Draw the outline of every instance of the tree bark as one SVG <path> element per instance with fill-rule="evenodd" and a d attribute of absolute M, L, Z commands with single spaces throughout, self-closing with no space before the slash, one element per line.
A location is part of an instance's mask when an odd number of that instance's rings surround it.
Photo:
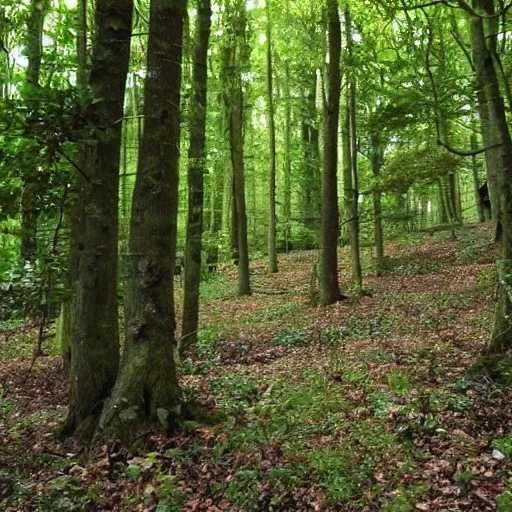
<path fill-rule="evenodd" d="M 85 178 L 81 179 L 79 201 L 79 223 L 81 230 L 77 243 L 79 252 L 78 276 L 73 311 L 70 381 L 70 402 L 67 420 L 62 433 L 87 438 L 93 433 L 103 400 L 109 396 L 117 374 L 119 359 L 117 286 L 119 166 L 123 105 L 130 50 L 131 25 L 133 4 L 128 0 L 97 0 L 95 16 L 96 31 L 92 53 L 92 64 L 89 81 L 93 102 L 88 110 L 94 112 L 95 127 L 89 138 L 83 142 L 83 161 Z"/>
<path fill-rule="evenodd" d="M 188 213 L 185 256 L 185 270 L 182 331 L 180 346 L 181 352 L 190 346 L 196 345 L 197 338 L 199 307 L 199 297 L 201 273 L 201 257 L 203 222 L 204 175 L 206 170 L 205 132 L 206 128 L 207 77 L 207 58 L 211 19 L 211 9 L 210 0 L 198 0 L 197 7 L 197 14 L 196 43 L 194 51 L 193 74 L 193 100 L 190 106 L 190 137 L 188 175 Z"/>
<path fill-rule="evenodd" d="M 381 276 L 382 270 L 382 265 L 384 257 L 384 244 L 382 220 L 381 191 L 374 188 L 373 195 L 374 225 L 374 237 L 376 252 L 376 274 Z M 372 158 L 371 156 L 372 172 L 374 177 L 378 177 L 383 163 L 383 152 L 379 133 L 373 132 L 371 137 L 372 143 Z M 424 213 L 422 209 L 422 214 Z"/>
<path fill-rule="evenodd" d="M 289 62 L 285 61 L 285 115 L 284 156 L 284 214 L 283 216 L 285 221 L 285 249 L 287 253 L 291 236 L 291 229 L 290 225 L 291 219 L 291 142 L 291 127 L 292 123 L 291 108 L 290 81 L 290 75 Z"/>
<path fill-rule="evenodd" d="M 332 304 L 341 299 L 341 294 L 338 279 L 338 270 L 337 245 L 339 224 L 338 213 L 337 178 L 337 166 L 338 132 L 341 82 L 340 73 L 341 43 L 341 31 L 337 0 L 327 0 L 326 6 L 328 21 L 329 57 L 328 72 L 328 95 L 326 109 L 324 160 L 322 188 L 321 247 L 320 301 L 323 306 Z"/>
<path fill-rule="evenodd" d="M 480 193 L 479 166 L 477 156 L 473 154 L 472 159 L 472 174 L 474 193 L 475 201 L 479 223 L 485 222 L 484 207 L 481 200 Z M 470 139 L 470 146 L 473 151 L 478 148 L 477 137 L 476 133 L 472 131 Z"/>
<path fill-rule="evenodd" d="M 244 118 L 242 80 L 242 72 L 241 67 L 244 62 L 246 21 L 245 4 L 242 0 L 234 0 L 233 5 L 228 6 L 226 13 L 228 21 L 228 41 L 226 45 L 224 59 L 224 73 L 226 81 L 225 97 L 228 111 L 228 127 L 231 157 L 233 172 L 233 182 L 236 211 L 238 251 L 238 292 L 240 296 L 251 294 L 249 274 L 249 258 L 247 234 L 247 221 L 245 191 L 244 164 Z"/>
<path fill-rule="evenodd" d="M 495 135 L 500 145 L 497 149 L 496 170 L 499 209 L 496 213 L 498 239 L 500 250 L 500 259 L 505 261 L 508 268 L 512 259 L 512 141 L 507 122 L 505 107 L 503 97 L 501 93 L 493 59 L 486 42 L 483 19 L 476 16 L 471 19 L 471 34 L 473 54 L 478 86 L 485 96 L 488 110 L 490 129 Z M 503 352 L 512 346 L 512 326 L 509 314 L 511 303 L 506 288 L 510 289 L 510 282 L 506 283 L 502 282 L 504 276 L 500 276 L 499 296 L 495 311 L 493 335 L 489 348 L 490 352 Z M 488 0 L 473 0 L 473 8 L 478 12 L 489 14 L 493 9 L 493 3 Z"/>
<path fill-rule="evenodd" d="M 125 305 L 126 331 L 122 365 L 111 397 L 104 408 L 100 422 L 100 436 L 105 433 L 130 436 L 136 428 L 147 422 L 172 421 L 175 408 L 180 402 L 180 391 L 174 365 L 175 328 L 173 279 L 176 247 L 179 164 L 182 38 L 185 0 L 151 0 L 147 74 L 144 96 L 144 128 L 133 198 L 130 231 L 130 271 L 127 282 Z"/>
<path fill-rule="evenodd" d="M 266 54 L 267 74 L 268 115 L 269 139 L 269 160 L 270 164 L 269 173 L 269 215 L 268 242 L 269 272 L 274 273 L 278 271 L 278 263 L 276 245 L 276 138 L 273 91 L 272 62 L 272 32 L 271 17 L 270 0 L 267 0 L 266 6 L 267 16 L 267 28 L 266 32 L 267 38 L 267 50 Z"/>

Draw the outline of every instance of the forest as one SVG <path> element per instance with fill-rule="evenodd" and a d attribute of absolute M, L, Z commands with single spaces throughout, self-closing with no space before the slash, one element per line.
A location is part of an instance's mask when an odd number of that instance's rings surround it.
<path fill-rule="evenodd" d="M 64 511 L 175 512 L 184 511 L 385 511 L 512 511 L 512 4 L 511 0 L 1 0 L 0 5 L 0 511 Z"/>

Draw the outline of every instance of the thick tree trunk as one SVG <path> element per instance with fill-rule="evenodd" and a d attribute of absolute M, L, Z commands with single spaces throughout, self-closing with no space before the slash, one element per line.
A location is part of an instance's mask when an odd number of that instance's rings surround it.
<path fill-rule="evenodd" d="M 483 21 L 482 17 L 474 17 L 471 21 L 471 33 L 473 54 L 478 86 L 485 96 L 488 110 L 490 130 L 496 135 L 496 140 L 501 145 L 497 149 L 496 169 L 497 187 L 499 198 L 499 209 L 496 213 L 498 239 L 500 246 L 500 258 L 505 268 L 510 268 L 512 257 L 512 141 L 508 127 L 505 108 L 492 56 L 486 43 Z M 490 352 L 502 352 L 512 346 L 512 326 L 509 315 L 511 301 L 506 289 L 510 290 L 510 282 L 502 282 L 508 276 L 500 276 L 500 285 L 498 302 L 495 313 L 493 335 L 489 348 Z M 473 0 L 473 8 L 480 12 L 488 13 L 492 11 L 493 5 L 489 0 Z"/>
<path fill-rule="evenodd" d="M 276 135 L 274 114 L 274 110 L 272 66 L 272 36 L 271 15 L 270 2 L 267 0 L 266 8 L 267 12 L 267 52 L 266 56 L 267 70 L 268 119 L 269 133 L 269 159 L 270 163 L 269 174 L 269 215 L 268 244 L 269 272 L 274 273 L 278 271 L 278 263 L 276 247 Z"/>
<path fill-rule="evenodd" d="M 102 401 L 109 396 L 117 374 L 119 358 L 117 288 L 119 163 L 123 109 L 125 86 L 129 60 L 132 14 L 133 4 L 128 0 L 97 0 L 95 18 L 96 33 L 92 53 L 92 64 L 89 81 L 95 112 L 97 117 L 95 130 L 83 144 L 83 170 L 86 177 L 81 180 L 79 200 L 80 220 L 78 279 L 74 301 L 71 351 L 70 392 L 70 402 L 67 421 L 62 433 L 86 437 L 91 435 L 102 406 Z"/>
<path fill-rule="evenodd" d="M 148 42 L 148 70 L 144 94 L 144 129 L 133 199 L 130 232 L 130 273 L 128 277 L 125 304 L 126 332 L 122 365 L 111 397 L 104 408 L 99 427 L 109 433 L 130 435 L 135 428 L 148 421 L 172 421 L 174 408 L 180 403 L 180 392 L 173 359 L 175 325 L 173 281 L 176 245 L 179 164 L 181 73 L 183 23 L 185 0 L 152 0 L 150 10 L 150 30 Z"/>
<path fill-rule="evenodd" d="M 339 222 L 338 215 L 337 174 L 338 131 L 340 99 L 340 84 L 341 30 L 338 9 L 338 4 L 336 0 L 328 0 L 326 5 L 328 22 L 329 56 L 328 72 L 329 76 L 328 85 L 328 95 L 326 109 L 324 160 L 322 188 L 321 244 L 320 287 L 320 301 L 322 305 L 331 305 L 342 298 L 338 280 L 338 260 L 337 255 Z"/>
<path fill-rule="evenodd" d="M 195 345 L 197 338 L 199 307 L 199 295 L 201 272 L 201 256 L 203 221 L 203 203 L 204 187 L 203 178 L 206 167 L 205 136 L 206 124 L 207 80 L 207 57 L 211 20 L 211 9 L 210 0 L 198 0 L 197 13 L 196 44 L 194 52 L 193 73 L 193 100 L 190 107 L 190 137 L 188 175 L 189 197 L 185 257 L 185 271 L 182 328 L 180 351 L 184 351 L 187 347 Z"/>
<path fill-rule="evenodd" d="M 375 188 L 373 192 L 374 228 L 374 237 L 376 252 L 376 271 L 377 275 L 381 275 L 384 256 L 384 244 L 382 220 L 381 191 Z M 372 139 L 372 156 L 371 160 L 373 177 L 378 177 L 383 163 L 383 154 L 380 136 L 377 132 L 373 132 L 371 137 Z"/>

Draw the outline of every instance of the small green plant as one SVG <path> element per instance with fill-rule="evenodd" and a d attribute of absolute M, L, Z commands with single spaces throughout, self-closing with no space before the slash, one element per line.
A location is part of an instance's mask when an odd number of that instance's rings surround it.
<path fill-rule="evenodd" d="M 271 346 L 302 346 L 306 344 L 306 333 L 304 329 L 292 329 L 286 328 L 271 341 Z"/>
<path fill-rule="evenodd" d="M 512 492 L 510 489 L 506 489 L 504 492 L 496 497 L 496 502 L 498 506 L 498 512 L 509 512 L 512 508 Z"/>
<path fill-rule="evenodd" d="M 387 380 L 390 387 L 392 391 L 396 394 L 400 396 L 405 396 L 409 394 L 415 386 L 412 384 L 410 375 L 400 372 L 391 372 L 387 374 Z"/>
<path fill-rule="evenodd" d="M 320 335 L 320 339 L 321 343 L 334 347 L 342 345 L 342 334 L 339 328 L 328 328 L 323 330 Z"/>
<path fill-rule="evenodd" d="M 498 450 L 506 456 L 510 460 L 512 460 L 512 433 L 502 438 L 497 438 L 492 441 L 492 447 Z"/>
<path fill-rule="evenodd" d="M 229 485 L 226 492 L 226 496 L 232 503 L 249 511 L 252 510 L 258 510 L 258 503 L 260 483 L 259 482 L 260 473 L 259 469 L 240 470 L 235 474 L 235 478 Z"/>
<path fill-rule="evenodd" d="M 257 316 L 265 320 L 273 321 L 279 319 L 285 315 L 297 309 L 299 305 L 293 302 L 291 303 L 285 303 L 276 305 L 276 306 L 264 308 L 262 310 L 258 311 Z"/>
<path fill-rule="evenodd" d="M 196 348 L 199 355 L 203 357 L 208 357 L 212 356 L 216 352 L 217 344 L 221 336 L 221 330 L 217 327 L 211 327 L 209 328 L 199 329 L 197 339 Z"/>

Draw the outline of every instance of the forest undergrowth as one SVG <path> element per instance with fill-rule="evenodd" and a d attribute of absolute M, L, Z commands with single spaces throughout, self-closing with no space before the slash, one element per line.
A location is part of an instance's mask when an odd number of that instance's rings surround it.
<path fill-rule="evenodd" d="M 481 359 L 491 331 L 496 282 L 489 228 L 474 228 L 411 236 L 387 246 L 388 255 L 381 276 L 374 275 L 368 258 L 364 295 L 356 298 L 350 288 L 344 290 L 349 299 L 326 308 L 315 307 L 312 271 L 317 253 L 313 251 L 280 255 L 278 274 L 268 274 L 263 260 L 251 263 L 254 295 L 235 299 L 236 269 L 227 265 L 202 285 L 200 338 L 194 354 L 180 362 L 181 380 L 185 399 L 200 402 L 209 420 L 184 420 L 172 434 L 161 431 L 143 431 L 135 445 L 128 449 L 113 441 L 90 452 L 72 441 L 56 442 L 52 433 L 65 414 L 67 403 L 67 380 L 51 338 L 46 341 L 46 357 L 39 358 L 29 373 L 36 333 L 34 326 L 2 325 L 0 333 L 0 510 L 11 511 L 222 511 L 471 511 L 512 510 L 512 394 L 507 377 L 507 359 L 501 359 L 500 381 L 496 381 L 492 359 Z M 347 255 L 342 250 L 340 283 L 348 281 Z"/>

